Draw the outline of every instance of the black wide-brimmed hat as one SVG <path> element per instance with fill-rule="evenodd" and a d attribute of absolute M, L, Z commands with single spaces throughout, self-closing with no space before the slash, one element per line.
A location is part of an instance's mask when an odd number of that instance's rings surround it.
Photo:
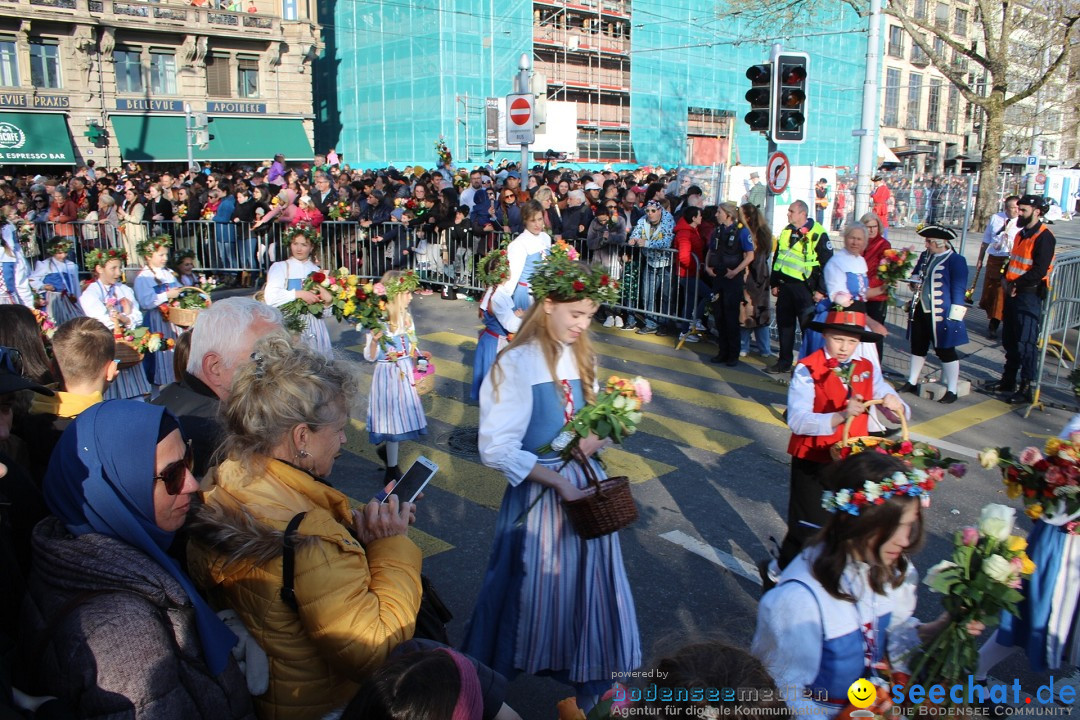
<path fill-rule="evenodd" d="M 829 312 L 823 321 L 815 321 L 810 323 L 810 329 L 823 333 L 828 330 L 838 331 L 859 337 L 861 342 L 875 342 L 882 337 L 872 332 L 867 329 L 867 318 L 866 313 L 846 310 L 835 310 Z"/>
<path fill-rule="evenodd" d="M 958 236 L 955 231 L 947 227 L 935 224 L 930 224 L 916 230 L 917 234 L 928 239 L 940 239 L 952 242 L 956 240 Z"/>

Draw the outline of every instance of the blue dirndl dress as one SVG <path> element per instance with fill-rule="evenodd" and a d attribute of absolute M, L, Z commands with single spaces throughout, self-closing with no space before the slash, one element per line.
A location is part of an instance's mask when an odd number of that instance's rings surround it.
<path fill-rule="evenodd" d="M 476 351 L 474 357 L 473 378 L 470 392 L 470 396 L 473 401 L 479 401 L 480 389 L 484 379 L 495 361 L 498 352 L 506 346 L 508 333 L 502 324 L 490 310 L 486 307 L 483 311 L 484 329 L 479 333 Z"/>
<path fill-rule="evenodd" d="M 416 345 L 410 330 L 393 334 L 385 327 L 382 334 L 388 346 L 386 350 L 376 341 L 375 369 L 373 374 L 367 416 L 369 441 L 373 444 L 411 440 L 427 435 L 427 422 L 420 398 L 415 388 L 413 375 L 414 365 L 412 354 Z M 397 359 L 392 359 L 389 353 L 397 354 Z"/>
<path fill-rule="evenodd" d="M 57 289 L 53 291 L 43 291 L 46 303 L 45 309 L 46 313 L 57 326 L 73 318 L 85 316 L 77 300 L 77 295 L 79 284 L 78 277 L 74 272 L 68 271 L 66 267 L 57 264 L 51 259 L 47 261 L 50 265 L 49 272 L 41 278 L 42 285 L 49 285 Z"/>
<path fill-rule="evenodd" d="M 304 326 L 300 336 L 302 342 L 316 352 L 328 358 L 333 358 L 333 349 L 325 321 L 306 313 L 303 317 Z M 304 278 L 288 278 L 285 289 L 295 291 L 302 290 Z"/>
<path fill-rule="evenodd" d="M 135 294 L 144 318 L 144 325 L 152 332 L 161 334 L 163 341 L 171 339 L 175 341 L 181 331 L 174 325 L 168 322 L 160 310 L 160 304 L 156 302 L 157 296 L 166 292 L 171 288 L 181 287 L 181 283 L 172 272 L 166 270 L 160 275 L 145 267 L 136 277 L 134 283 Z M 154 353 L 150 353 L 144 362 L 148 377 L 153 384 L 161 386 L 172 384 L 176 379 L 173 365 L 174 351 L 170 349 L 163 349 Z M 167 272 L 170 278 L 162 277 Z"/>
<path fill-rule="evenodd" d="M 541 251 L 527 255 L 522 272 L 512 294 L 514 302 L 514 310 L 527 310 L 531 305 L 533 301 L 532 297 L 530 293 L 529 281 L 534 273 L 536 268 L 543 258 L 545 254 Z"/>
<path fill-rule="evenodd" d="M 530 480 L 507 486 L 497 518 L 491 558 L 461 650 L 511 679 L 520 672 L 551 677 L 575 686 L 579 693 L 600 694 L 612 685 L 614 673 L 631 671 L 641 665 L 640 637 L 633 598 L 623 562 L 618 532 L 586 541 L 575 532 L 557 494 Z M 532 385 L 532 415 L 520 447 L 533 452 L 553 440 L 565 422 L 564 407 L 550 378 Z M 584 471 L 576 462 L 565 465 L 555 452 L 540 456 L 538 461 L 582 488 L 589 484 Z M 575 407 L 584 407 L 580 379 L 569 380 Z M 607 477 L 597 461 L 589 460 L 598 480 Z M 520 525 L 517 520 L 539 498 Z M 480 411 L 485 414 L 486 393 Z"/>

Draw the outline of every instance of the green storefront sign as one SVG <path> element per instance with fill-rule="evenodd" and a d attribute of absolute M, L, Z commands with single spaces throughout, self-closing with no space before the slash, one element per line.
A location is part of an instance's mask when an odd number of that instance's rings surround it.
<path fill-rule="evenodd" d="M 0 164 L 44 165 L 48 164 L 63 165 L 75 165 L 74 154 L 65 116 L 61 114 L 41 113 L 0 112 Z"/>

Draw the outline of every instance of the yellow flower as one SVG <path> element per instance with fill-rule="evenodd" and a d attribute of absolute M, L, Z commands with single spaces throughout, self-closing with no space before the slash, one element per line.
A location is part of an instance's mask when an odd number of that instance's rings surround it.
<path fill-rule="evenodd" d="M 355 311 L 356 308 L 355 303 L 351 301 L 346 302 L 342 310 L 345 315 L 352 315 Z"/>
<path fill-rule="evenodd" d="M 1030 519 L 1037 520 L 1042 516 L 1043 512 L 1043 508 L 1041 504 L 1035 504 L 1027 506 L 1025 512 Z"/>
<path fill-rule="evenodd" d="M 1008 550 L 1012 552 L 1021 552 L 1025 550 L 1028 544 L 1026 539 L 1012 534 L 1008 539 L 1006 545 Z"/>
<path fill-rule="evenodd" d="M 347 283 L 350 287 L 354 287 L 358 285 L 359 280 L 358 276 L 354 275 L 348 275 L 347 279 Z"/>
<path fill-rule="evenodd" d="M 1018 483 L 1007 481 L 1005 481 L 1007 495 L 1011 500 L 1020 497 L 1022 490 L 1022 486 Z"/>
<path fill-rule="evenodd" d="M 1036 566 L 1030 558 L 1025 553 L 1021 553 L 1019 556 L 1022 562 L 1021 574 L 1027 576 L 1032 574 L 1035 570 Z"/>
<path fill-rule="evenodd" d="M 373 291 L 373 287 L 374 287 L 372 283 L 366 283 L 363 287 L 364 292 L 370 295 Z"/>
<path fill-rule="evenodd" d="M 380 312 L 385 312 L 386 308 L 386 302 L 384 301 L 379 301 L 379 305 L 378 305 Z"/>
<path fill-rule="evenodd" d="M 1057 438 L 1050 438 L 1045 445 L 1045 454 L 1048 456 L 1052 456 L 1056 454 L 1060 448 L 1061 444 L 1061 440 Z"/>

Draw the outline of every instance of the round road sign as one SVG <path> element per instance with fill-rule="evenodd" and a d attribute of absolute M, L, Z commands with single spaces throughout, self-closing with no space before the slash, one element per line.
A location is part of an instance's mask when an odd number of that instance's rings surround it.
<path fill-rule="evenodd" d="M 1046 182 L 1046 175 L 1042 173 L 1040 173 L 1036 175 L 1036 182 L 1040 184 L 1042 184 Z"/>
<path fill-rule="evenodd" d="M 790 162 L 786 155 L 782 152 L 777 151 L 770 155 L 766 170 L 768 187 L 775 194 L 781 194 L 786 188 L 790 179 Z"/>
<path fill-rule="evenodd" d="M 523 126 L 530 122 L 532 113 L 530 104 L 526 98 L 517 98 L 511 104 L 509 110 L 509 115 L 512 122 L 516 125 Z"/>

